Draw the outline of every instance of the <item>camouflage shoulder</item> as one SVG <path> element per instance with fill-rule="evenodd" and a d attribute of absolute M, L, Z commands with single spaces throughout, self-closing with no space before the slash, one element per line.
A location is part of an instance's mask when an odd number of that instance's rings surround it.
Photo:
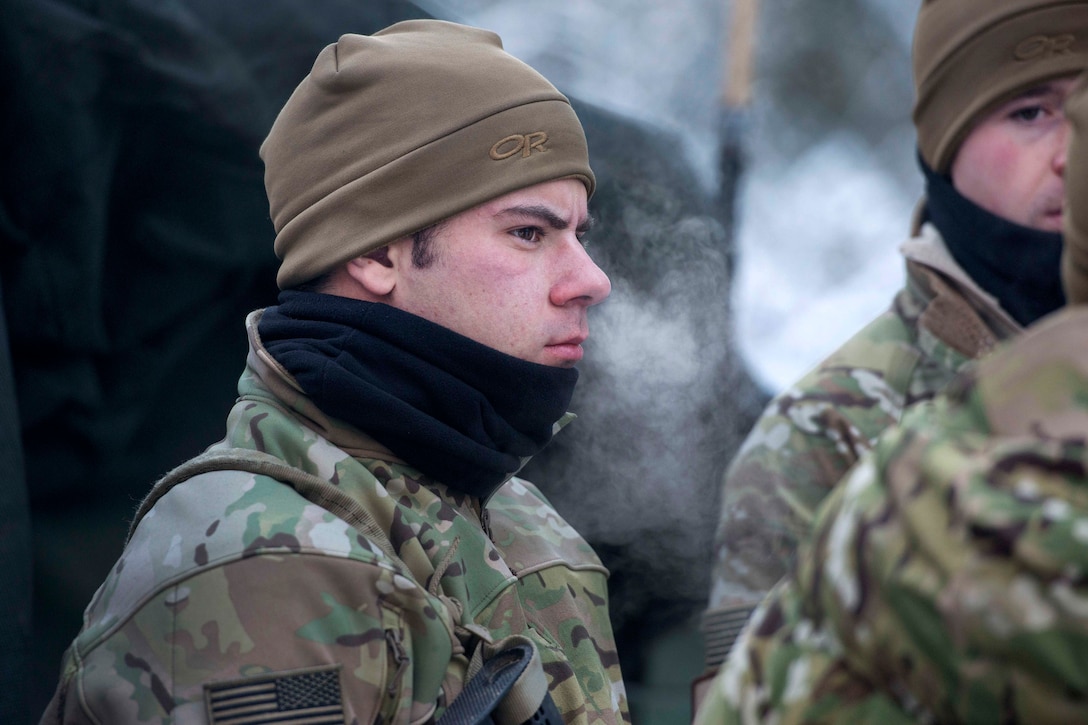
<path fill-rule="evenodd" d="M 241 471 L 221 471 L 195 476 L 162 496 L 142 521 L 88 610 L 86 625 L 67 656 L 61 691 L 73 693 L 65 705 L 108 722 L 206 722 L 211 683 L 243 683 L 327 680 L 328 707 L 362 721 L 419 721 L 443 705 L 442 692 L 456 693 L 457 668 L 449 666 L 458 645 L 449 611 L 355 528 L 273 479 Z M 416 643 L 411 668 L 405 668 L 409 643 Z M 319 674 L 306 668 L 321 662 Z"/>
<path fill-rule="evenodd" d="M 607 576 L 608 572 L 590 545 L 547 500 L 534 484 L 515 476 L 496 491 L 487 504 L 491 535 L 496 545 L 504 551 L 504 556 L 515 571 L 539 567 L 548 562 L 576 569 L 594 570 Z"/>
<path fill-rule="evenodd" d="M 873 318 L 862 327 L 843 344 L 823 360 L 821 365 L 856 367 L 873 367 L 888 368 L 891 360 L 904 354 L 904 348 L 911 349 L 916 348 L 917 330 L 917 319 L 914 315 L 909 317 L 902 304 L 892 304 L 889 308 Z M 902 300 L 906 292 L 901 290 L 895 299 L 897 303 Z"/>
<path fill-rule="evenodd" d="M 799 495 L 785 497 L 792 504 L 795 500 L 808 513 L 854 462 L 859 450 L 867 450 L 875 437 L 901 414 L 909 378 L 921 355 L 912 345 L 913 335 L 906 322 L 890 310 L 866 326 L 810 372 L 771 401 L 751 431 L 731 465 L 724 484 L 725 496 L 747 487 L 765 487 L 768 480 L 776 483 L 775 488 L 788 492 L 794 488 Z"/>
<path fill-rule="evenodd" d="M 459 644 L 444 608 L 436 607 L 424 588 L 387 568 L 340 558 L 291 552 L 261 554 L 202 569 L 175 585 L 157 590 L 78 660 L 79 670 L 71 675 L 79 695 L 79 706 L 102 721 L 114 723 L 233 722 L 231 701 L 247 693 L 263 693 L 298 719 L 342 716 L 346 722 L 422 721 L 444 703 L 441 696 L 459 671 L 449 665 Z M 308 707 L 288 705 L 292 691 L 308 692 Z M 467 661 L 458 673 L 463 682 Z"/>
<path fill-rule="evenodd" d="M 87 609 L 87 628 L 80 638 L 89 647 L 96 637 L 108 631 L 156 591 L 205 569 L 265 552 L 317 552 L 330 556 L 349 558 L 394 568 L 377 544 L 359 535 L 348 523 L 297 494 L 292 488 L 272 478 L 243 471 L 218 471 L 193 477 L 165 494 L 144 516 L 120 557 Z"/>
<path fill-rule="evenodd" d="M 1069 308 L 1044 319 L 976 364 L 975 368 L 956 388 L 954 394 L 967 406 L 972 406 L 979 416 L 984 417 L 986 429 L 996 435 L 1009 436 L 1021 434 L 1059 438 L 1082 437 L 1088 429 L 1088 348 L 1088 308 Z"/>
<path fill-rule="evenodd" d="M 810 529 L 814 512 L 822 500 L 871 445 L 876 436 L 900 417 L 904 403 L 902 383 L 889 384 L 888 375 L 899 376 L 902 368 L 911 368 L 917 360 L 893 315 L 887 314 L 866 328 L 829 359 L 773 399 L 754 426 L 726 472 L 722 486 L 722 504 L 715 542 L 716 558 L 712 606 L 725 598 L 765 592 L 789 567 L 798 540 Z M 729 587 L 737 590 L 732 594 L 724 594 Z M 865 353 L 877 349 L 882 355 Z"/>

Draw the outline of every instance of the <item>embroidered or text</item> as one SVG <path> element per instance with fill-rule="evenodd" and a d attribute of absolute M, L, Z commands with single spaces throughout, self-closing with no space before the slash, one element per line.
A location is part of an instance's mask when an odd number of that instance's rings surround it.
<path fill-rule="evenodd" d="M 509 158 L 520 153 L 523 158 L 529 157 L 533 151 L 543 152 L 547 150 L 544 145 L 548 139 L 547 133 L 543 131 L 538 131 L 527 134 L 513 134 L 502 139 L 493 145 L 490 150 L 489 155 L 493 160 L 501 160 Z"/>
<path fill-rule="evenodd" d="M 1066 33 L 1052 36 L 1044 35 L 1036 35 L 1028 38 L 1019 43 L 1015 48 L 1014 55 L 1017 60 L 1024 61 L 1049 58 L 1058 55 L 1073 53 L 1070 47 L 1076 39 L 1074 35 Z"/>

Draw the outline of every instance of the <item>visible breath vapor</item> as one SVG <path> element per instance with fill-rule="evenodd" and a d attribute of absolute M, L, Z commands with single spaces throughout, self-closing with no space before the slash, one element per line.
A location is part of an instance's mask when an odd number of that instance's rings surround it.
<path fill-rule="evenodd" d="M 731 321 L 731 193 L 709 198 L 680 158 L 673 138 L 590 107 L 577 107 L 586 127 L 599 187 L 590 207 L 601 222 L 591 235 L 590 252 L 612 278 L 613 294 L 590 314 L 591 334 L 572 408 L 579 416 L 526 471 L 526 476 L 540 483 L 562 513 L 592 542 L 614 574 L 610 586 L 614 619 L 619 629 L 636 622 L 643 635 L 655 626 L 666 626 L 701 609 L 707 596 L 712 538 L 718 514 L 720 479 L 728 460 L 764 399 L 741 366 L 734 348 Z M 621 152 L 629 148 L 640 148 L 638 156 Z"/>

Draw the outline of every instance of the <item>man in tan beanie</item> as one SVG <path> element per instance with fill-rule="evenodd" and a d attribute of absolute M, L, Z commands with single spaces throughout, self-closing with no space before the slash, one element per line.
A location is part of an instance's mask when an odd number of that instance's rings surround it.
<path fill-rule="evenodd" d="M 407 21 L 369 36 L 345 35 L 325 49 L 284 107 L 261 149 L 280 267 L 280 304 L 254 312 L 245 320 L 251 349 L 223 440 L 160 479 L 137 512 L 124 553 L 86 611 L 84 628 L 67 653 L 57 691 L 42 723 L 230 723 L 521 722 L 622 723 L 630 718 L 608 615 L 605 570 L 591 548 L 517 471 L 573 417 L 567 411 L 588 331 L 587 310 L 610 294 L 609 278 L 588 258 L 582 239 L 592 222 L 586 207 L 595 183 L 581 126 L 565 97 L 540 75 L 505 52 L 491 32 L 440 21 Z"/>
<path fill-rule="evenodd" d="M 915 121 L 920 164 L 926 179 L 926 196 L 918 208 L 910 239 L 900 247 L 906 261 L 906 284 L 884 312 L 798 382 L 773 399 L 726 472 L 707 617 L 707 674 L 713 673 L 755 605 L 791 565 L 798 540 L 809 530 L 815 508 L 886 427 L 896 422 L 912 404 L 934 397 L 966 365 L 1063 303 L 1058 271 L 1067 126 L 1061 109 L 1077 72 L 1088 64 L 1088 2 L 1077 0 L 926 0 L 921 3 L 914 36 Z"/>
<path fill-rule="evenodd" d="M 1066 109 L 1072 124 L 1068 171 L 1063 279 L 1069 307 L 1036 323 L 964 372 L 940 396 L 909 409 L 898 424 L 888 428 L 818 511 L 812 536 L 801 543 L 796 567 L 759 607 L 710 691 L 696 721 L 701 725 L 748 722 L 895 723 L 1076 723 L 1088 721 L 1088 678 L 1084 664 L 1088 632 L 1088 494 L 1088 269 L 1083 265 L 1088 243 L 1088 87 L 1076 89 Z"/>

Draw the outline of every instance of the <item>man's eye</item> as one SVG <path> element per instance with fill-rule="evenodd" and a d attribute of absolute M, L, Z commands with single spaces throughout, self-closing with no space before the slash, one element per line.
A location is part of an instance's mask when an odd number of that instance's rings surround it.
<path fill-rule="evenodd" d="M 1038 119 L 1044 112 L 1042 106 L 1030 106 L 1014 110 L 1010 115 L 1010 117 L 1016 120 L 1025 121 L 1033 121 Z"/>
<path fill-rule="evenodd" d="M 532 242 L 539 242 L 542 235 L 541 229 L 538 227 L 524 227 L 513 230 L 514 235 L 525 241 Z"/>

